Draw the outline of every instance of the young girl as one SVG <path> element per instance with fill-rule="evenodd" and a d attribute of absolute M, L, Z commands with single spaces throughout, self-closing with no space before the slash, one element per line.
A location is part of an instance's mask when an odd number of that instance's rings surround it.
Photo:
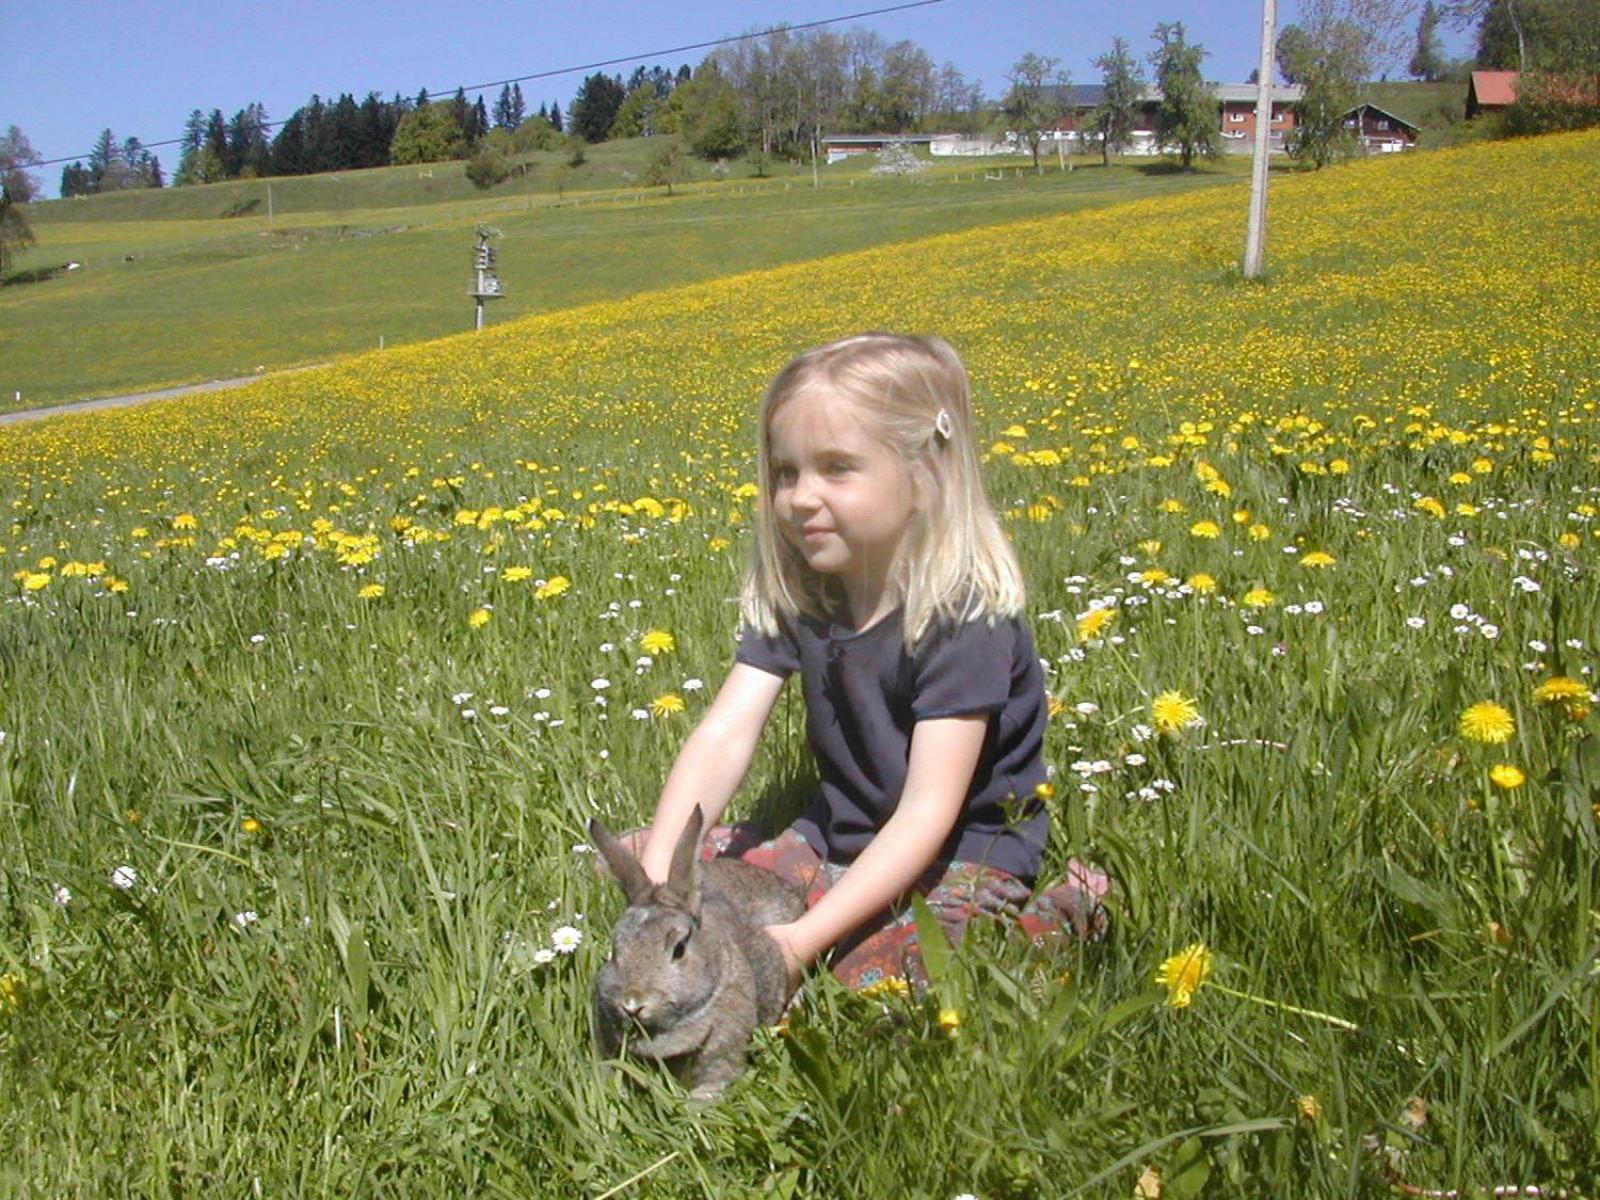
<path fill-rule="evenodd" d="M 1017 560 L 983 491 L 966 372 L 952 348 L 939 338 L 867 333 L 813 349 L 790 363 L 770 385 L 761 410 L 755 550 L 743 587 L 741 636 L 735 665 L 672 767 L 639 858 L 653 880 L 665 879 L 673 847 L 696 803 L 714 825 L 745 776 L 763 729 L 789 674 L 800 673 L 821 788 L 808 813 L 767 843 L 748 825 L 712 829 L 704 854 L 734 854 L 777 871 L 807 890 L 808 912 L 793 923 L 769 927 L 795 974 L 833 947 L 833 971 L 851 987 L 922 974 L 909 908 L 899 901 L 919 890 L 954 938 L 974 913 L 1011 913 L 1035 940 L 1069 928 L 1081 937 L 1103 934 L 1106 878 L 1073 864 L 1071 883 L 1029 899 L 1048 835 L 1043 737 L 1048 714 L 1040 666 L 1023 610 L 1024 588 Z"/>

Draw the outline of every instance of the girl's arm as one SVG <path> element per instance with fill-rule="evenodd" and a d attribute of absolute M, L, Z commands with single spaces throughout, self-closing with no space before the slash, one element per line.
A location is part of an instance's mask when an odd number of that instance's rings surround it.
<path fill-rule="evenodd" d="M 913 729 L 905 785 L 895 812 L 841 878 L 806 914 L 792 923 L 767 927 L 784 951 L 793 974 L 893 902 L 915 883 L 933 862 L 959 819 L 984 744 L 989 715 L 975 714 L 919 722 Z"/>
<path fill-rule="evenodd" d="M 674 847 L 696 803 L 703 809 L 706 829 L 716 824 L 747 773 L 761 734 L 785 682 L 783 678 L 744 663 L 735 663 L 706 713 L 679 752 L 662 791 L 640 863 L 653 882 L 666 880 Z"/>

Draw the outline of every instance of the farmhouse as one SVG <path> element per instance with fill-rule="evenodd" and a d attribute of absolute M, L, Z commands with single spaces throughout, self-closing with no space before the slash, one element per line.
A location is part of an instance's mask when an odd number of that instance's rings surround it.
<path fill-rule="evenodd" d="M 1363 103 L 1345 114 L 1344 125 L 1356 138 L 1364 151 L 1370 153 L 1400 152 L 1415 147 L 1420 130 L 1418 126 L 1374 104 Z"/>
<path fill-rule="evenodd" d="M 1500 112 L 1517 101 L 1517 85 L 1520 75 L 1518 71 L 1473 71 L 1470 76 L 1465 111 L 1466 118 L 1471 119 L 1485 112 Z"/>
<path fill-rule="evenodd" d="M 1225 151 L 1235 153 L 1253 153 L 1256 118 L 1257 85 L 1253 84 L 1213 84 L 1209 87 L 1219 103 L 1219 127 Z M 1069 111 L 1057 125 L 1057 136 L 1067 142 L 1097 142 L 1092 131 L 1092 113 L 1103 97 L 1103 85 L 1088 84 L 1067 86 L 1063 99 Z M 1269 153 L 1284 152 L 1296 123 L 1296 106 L 1304 94 L 1303 86 L 1277 84 L 1272 87 Z M 1155 138 L 1156 119 L 1162 98 L 1159 88 L 1147 87 L 1142 91 L 1129 154 L 1158 154 Z"/>
<path fill-rule="evenodd" d="M 878 151 L 897 141 L 927 148 L 936 157 L 1016 153 L 1020 145 L 1014 137 L 965 137 L 958 135 L 840 134 L 823 137 L 828 163 Z M 1367 153 L 1398 152 L 1416 147 L 1420 129 L 1416 124 L 1372 103 L 1361 103 L 1344 114 L 1344 123 Z M 1226 153 L 1253 154 L 1256 129 L 1257 84 L 1235 84 L 1209 84 L 1219 106 L 1219 130 Z M 1102 84 L 1066 85 L 1060 96 L 1066 113 L 1051 130 L 1052 139 L 1069 147 L 1091 149 L 1098 145 L 1092 117 L 1104 94 Z M 1298 105 L 1304 97 L 1303 85 L 1273 84 L 1268 144 L 1269 154 L 1286 153 L 1298 124 Z M 1160 152 L 1155 133 L 1162 92 L 1147 86 L 1141 93 L 1128 155 L 1154 155 Z M 1481 76 L 1515 76 L 1516 72 L 1474 72 L 1474 80 Z"/>
<path fill-rule="evenodd" d="M 939 153 L 930 145 L 941 137 L 949 139 L 955 135 L 891 134 L 849 134 L 824 136 L 821 140 L 826 153 L 826 162 L 830 164 L 861 155 L 879 152 L 891 144 L 902 143 L 913 146 L 930 147 L 930 152 Z"/>

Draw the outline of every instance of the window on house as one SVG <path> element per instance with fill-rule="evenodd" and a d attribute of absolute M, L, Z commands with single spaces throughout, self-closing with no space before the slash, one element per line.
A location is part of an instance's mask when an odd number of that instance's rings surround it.
<path fill-rule="evenodd" d="M 1245 113 L 1235 110 L 1228 113 L 1230 122 L 1241 123 L 1245 120 Z"/>
<path fill-rule="evenodd" d="M 1386 119 L 1379 119 L 1376 124 L 1379 130 L 1389 130 L 1391 126 L 1389 121 Z"/>

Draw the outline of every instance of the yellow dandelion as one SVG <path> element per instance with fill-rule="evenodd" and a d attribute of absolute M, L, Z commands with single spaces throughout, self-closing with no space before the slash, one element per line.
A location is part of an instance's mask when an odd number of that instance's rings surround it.
<path fill-rule="evenodd" d="M 1489 777 L 1492 783 L 1505 790 L 1511 790 L 1521 787 L 1526 781 L 1526 774 L 1515 765 L 1502 763 L 1492 767 L 1489 772 Z"/>
<path fill-rule="evenodd" d="M 1185 696 L 1179 691 L 1173 690 L 1161 693 L 1152 700 L 1150 708 L 1152 721 L 1158 732 L 1168 735 L 1175 735 L 1188 726 L 1199 724 L 1203 722 L 1196 700 Z"/>
<path fill-rule="evenodd" d="M 1193 524 L 1190 529 L 1190 533 L 1193 537 L 1208 539 L 1220 538 L 1221 530 L 1216 522 L 1208 520 L 1202 520 Z"/>
<path fill-rule="evenodd" d="M 1264 587 L 1255 587 L 1246 593 L 1240 602 L 1247 608 L 1260 608 L 1269 607 L 1276 603 L 1276 596 L 1268 589 Z"/>
<path fill-rule="evenodd" d="M 468 625 L 474 629 L 480 629 L 487 625 L 492 617 L 489 609 L 480 606 L 467 619 Z"/>
<path fill-rule="evenodd" d="M 1156 982 L 1167 989 L 1169 1007 L 1180 1008 L 1189 1006 L 1194 996 L 1212 973 L 1214 960 L 1212 953 L 1204 943 L 1194 943 L 1162 963 L 1156 975 Z"/>
<path fill-rule="evenodd" d="M 1589 687 L 1580 680 L 1564 676 L 1553 676 L 1540 684 L 1533 690 L 1533 697 L 1537 702 L 1545 704 L 1566 704 L 1572 701 L 1588 701 L 1590 697 Z"/>
<path fill-rule="evenodd" d="M 948 1036 L 952 1038 L 958 1036 L 961 1025 L 961 1017 L 959 1011 L 952 1007 L 944 1007 L 939 1011 L 938 1023 L 941 1030 Z"/>
<path fill-rule="evenodd" d="M 1187 586 L 1196 593 L 1206 595 L 1214 593 L 1218 586 L 1217 580 L 1210 574 L 1203 572 L 1198 572 L 1193 574 L 1185 581 Z"/>
<path fill-rule="evenodd" d="M 1089 610 L 1077 618 L 1077 634 L 1079 642 L 1088 642 L 1101 636 L 1117 617 L 1118 611 L 1113 605 Z"/>
<path fill-rule="evenodd" d="M 1510 739 L 1516 728 L 1513 716 L 1505 707 L 1491 701 L 1481 701 L 1463 711 L 1459 719 L 1459 732 L 1470 740 L 1485 744 L 1502 744 Z"/>
<path fill-rule="evenodd" d="M 53 576 L 46 572 L 29 572 L 23 574 L 21 581 L 24 590 L 31 592 L 40 591 L 51 583 Z"/>
<path fill-rule="evenodd" d="M 1423 496 L 1414 502 L 1414 507 L 1418 510 L 1429 514 L 1437 519 L 1444 519 L 1448 513 L 1440 501 L 1430 496 Z"/>
<path fill-rule="evenodd" d="M 25 984 L 24 978 L 20 974 L 13 972 L 8 972 L 0 976 L 0 1010 L 15 1010 L 20 1006 L 22 994 Z"/>
<path fill-rule="evenodd" d="M 1238 508 L 1231 514 L 1233 522 L 1240 525 L 1248 524 L 1252 520 L 1253 514 L 1248 508 Z"/>
<path fill-rule="evenodd" d="M 708 549 L 714 552 L 720 552 L 727 549 L 731 543 L 727 538 L 719 537 L 713 537 L 708 544 Z"/>
<path fill-rule="evenodd" d="M 1046 800 L 1053 799 L 1056 794 L 1056 790 L 1053 784 L 1048 781 L 1044 781 L 1035 786 L 1035 794 L 1038 798 Z"/>
<path fill-rule="evenodd" d="M 262 828 L 262 824 L 257 818 L 251 817 L 246 817 L 241 822 L 241 830 L 246 834 L 254 835 L 260 832 Z"/>
<path fill-rule="evenodd" d="M 1153 567 L 1139 573 L 1139 581 L 1149 586 L 1161 586 L 1171 581 L 1172 577 L 1168 572 L 1160 568 Z"/>
<path fill-rule="evenodd" d="M 361 587 L 357 593 L 357 598 L 363 600 L 375 599 L 385 595 L 385 586 L 380 583 L 371 583 Z"/>
<path fill-rule="evenodd" d="M 535 597 L 541 600 L 560 596 L 570 590 L 571 582 L 565 576 L 557 575 L 538 586 L 535 592 Z"/>
<path fill-rule="evenodd" d="M 654 656 L 671 653 L 676 647 L 675 637 L 669 632 L 657 629 L 651 629 L 644 634 L 641 639 L 641 646 L 646 653 Z"/>
<path fill-rule="evenodd" d="M 1305 1121 L 1315 1123 L 1321 1119 L 1323 1112 L 1322 1106 L 1318 1098 L 1313 1094 L 1305 1094 L 1296 1098 L 1295 1103 L 1299 1116 Z"/>
<path fill-rule="evenodd" d="M 1337 561 L 1333 555 L 1323 551 L 1314 551 L 1300 558 L 1301 566 L 1309 568 L 1326 568 L 1334 565 Z"/>
<path fill-rule="evenodd" d="M 859 994 L 865 998 L 874 999 L 889 997 L 906 998 L 911 994 L 910 984 L 905 978 L 898 976 L 887 976 L 860 989 Z"/>
<path fill-rule="evenodd" d="M 1256 541 L 1260 541 L 1265 540 L 1271 536 L 1270 528 L 1264 524 L 1257 523 L 1250 526 L 1247 532 L 1251 540 Z"/>
<path fill-rule="evenodd" d="M 500 575 L 505 582 L 512 583 L 522 582 L 532 577 L 532 569 L 526 566 L 516 565 L 506 568 Z"/>
<path fill-rule="evenodd" d="M 198 520 L 192 513 L 184 512 L 171 519 L 171 527 L 176 530 L 193 530 L 198 528 Z"/>
<path fill-rule="evenodd" d="M 1579 548 L 1581 544 L 1581 538 L 1575 533 L 1568 531 L 1558 536 L 1557 541 L 1560 546 L 1568 550 L 1575 550 Z"/>
<path fill-rule="evenodd" d="M 650 711 L 652 716 L 657 719 L 663 719 L 673 714 L 684 711 L 686 705 L 682 697 L 676 693 L 668 692 L 657 696 L 650 702 Z"/>

